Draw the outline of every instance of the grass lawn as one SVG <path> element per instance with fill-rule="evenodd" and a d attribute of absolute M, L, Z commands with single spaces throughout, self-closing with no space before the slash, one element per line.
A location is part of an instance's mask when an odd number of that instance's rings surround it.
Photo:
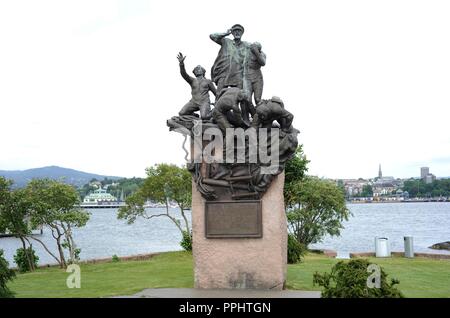
<path fill-rule="evenodd" d="M 81 264 L 81 288 L 68 289 L 66 285 L 66 280 L 69 274 L 58 268 L 50 268 L 40 269 L 31 273 L 19 274 L 8 286 L 16 293 L 16 297 L 104 297 L 118 295 L 130 295 L 138 292 L 146 288 L 173 287 L 193 287 L 193 265 L 192 254 L 185 252 L 162 253 L 152 259 L 143 261 L 134 261 L 88 264 Z"/>
<path fill-rule="evenodd" d="M 32 273 L 18 274 L 16 279 L 8 285 L 16 293 L 16 297 L 102 297 L 134 294 L 146 288 L 169 288 L 173 287 L 186 288 L 193 287 L 193 263 L 191 254 L 186 252 L 172 252 L 159 255 L 149 260 L 94 264 L 81 264 L 81 289 L 67 289 L 66 280 L 69 274 L 58 268 L 52 268 L 40 269 Z M 373 259 L 369 261 L 380 264 L 391 277 L 399 279 L 400 283 L 399 287 L 406 297 L 450 297 L 450 261 L 446 260 L 391 258 L 387 259 Z M 314 271 L 329 272 L 331 268 L 338 260 L 315 254 L 308 254 L 302 263 L 288 266 L 287 289 L 314 290 L 320 290 L 320 288 L 311 284 Z"/>
<path fill-rule="evenodd" d="M 450 297 L 450 260 L 438 260 L 422 258 L 409 259 L 401 257 L 393 257 L 391 258 L 367 258 L 370 262 L 378 264 L 383 268 L 388 275 L 388 280 L 395 278 L 399 280 L 400 284 L 396 285 L 403 293 L 407 297 L 443 297 L 447 298 Z M 312 279 L 314 272 L 330 272 L 332 266 L 339 261 L 339 260 L 315 254 L 308 254 L 304 262 L 297 264 L 288 266 L 287 289 L 314 290 L 320 290 L 319 286 L 313 286 Z"/>

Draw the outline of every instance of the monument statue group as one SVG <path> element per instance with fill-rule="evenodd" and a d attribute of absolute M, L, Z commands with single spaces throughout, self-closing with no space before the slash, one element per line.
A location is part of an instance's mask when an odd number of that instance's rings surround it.
<path fill-rule="evenodd" d="M 206 69 L 199 64 L 192 71 L 194 76 L 190 76 L 186 70 L 185 61 L 186 57 L 180 52 L 177 57 L 181 75 L 191 88 L 191 98 L 181 109 L 178 114 L 167 121 L 169 129 L 190 137 L 190 155 L 187 166 L 193 177 L 192 221 L 193 225 L 193 250 L 195 266 L 195 283 L 197 288 L 240 288 L 283 289 L 286 274 L 287 234 L 283 195 L 284 176 L 283 172 L 286 161 L 293 157 L 298 144 L 297 136 L 299 131 L 292 126 L 293 116 L 286 108 L 280 97 L 263 98 L 264 79 L 261 69 L 266 63 L 266 56 L 259 42 L 250 43 L 243 41 L 244 27 L 238 23 L 223 33 L 212 33 L 209 38 L 221 47 L 211 69 L 211 80 L 206 77 Z M 216 97 L 211 103 L 210 94 Z"/>

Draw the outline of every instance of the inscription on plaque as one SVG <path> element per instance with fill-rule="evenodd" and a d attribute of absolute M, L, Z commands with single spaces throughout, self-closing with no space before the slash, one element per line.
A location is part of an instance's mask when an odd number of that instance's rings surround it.
<path fill-rule="evenodd" d="M 262 217 L 261 200 L 241 200 L 239 201 L 207 201 L 205 204 L 205 233 L 207 238 L 262 238 Z"/>

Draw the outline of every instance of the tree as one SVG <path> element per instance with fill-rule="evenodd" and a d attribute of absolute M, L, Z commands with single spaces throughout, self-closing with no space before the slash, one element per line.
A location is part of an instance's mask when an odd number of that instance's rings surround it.
<path fill-rule="evenodd" d="M 294 157 L 286 162 L 285 169 L 285 174 L 284 197 L 286 206 L 290 206 L 294 202 L 297 200 L 292 201 L 291 196 L 292 198 L 292 189 L 293 185 L 297 183 L 302 181 L 308 169 L 307 165 L 309 162 L 303 152 L 303 146 L 299 145 L 296 150 Z"/>
<path fill-rule="evenodd" d="M 435 180 L 431 183 L 427 183 L 422 179 L 411 179 L 406 181 L 405 181 L 403 186 L 403 190 L 408 192 L 410 197 L 431 197 L 429 196 L 438 197 L 446 197 L 450 196 L 450 179 L 441 179 Z"/>
<path fill-rule="evenodd" d="M 35 262 L 33 258 L 33 254 L 28 251 L 32 250 L 32 245 L 29 240 L 31 229 L 29 220 L 30 220 L 32 208 L 32 203 L 23 189 L 11 190 L 12 182 L 1 177 L 0 178 L 0 233 L 4 233 L 9 232 L 21 241 L 24 254 L 28 267 L 31 271 L 35 269 Z"/>
<path fill-rule="evenodd" d="M 336 181 L 338 182 L 336 183 L 338 187 L 346 198 L 347 196 L 347 194 L 345 189 L 345 185 L 343 180 L 340 179 Z"/>
<path fill-rule="evenodd" d="M 11 182 L 0 177 L 0 232 L 4 232 L 8 231 L 21 240 L 24 255 L 28 263 L 28 267 L 31 271 L 35 269 L 35 262 L 33 258 L 31 239 L 40 243 L 43 247 L 58 263 L 63 268 L 67 267 L 67 263 L 64 251 L 67 250 L 69 254 L 69 264 L 78 261 L 80 250 L 76 248 L 72 231 L 74 227 L 81 227 L 85 225 L 89 218 L 89 213 L 76 207 L 79 202 L 77 191 L 72 186 L 48 179 L 34 179 L 28 184 L 26 188 L 11 190 Z M 58 249 L 59 257 L 52 253 L 43 241 L 31 235 L 32 229 L 36 229 L 39 226 L 46 226 L 50 228 Z"/>
<path fill-rule="evenodd" d="M 116 180 L 109 179 L 105 179 L 101 182 L 102 186 L 107 186 L 107 192 L 120 199 L 122 193 L 125 198 L 137 191 L 142 184 L 144 180 L 143 178 L 138 178 L 134 177 L 132 178 L 123 178 Z M 88 183 L 86 184 L 79 188 L 78 187 L 78 192 L 81 198 L 83 198 L 98 188 L 91 183 L 98 180 L 93 179 Z"/>
<path fill-rule="evenodd" d="M 36 268 L 38 264 L 39 258 L 35 253 L 35 252 L 30 245 L 27 251 L 22 248 L 16 249 L 16 253 L 13 257 L 14 261 L 17 265 L 18 270 L 23 273 L 26 272 L 34 270 L 29 266 L 29 259 L 28 255 L 31 255 L 31 259 L 33 263 L 34 268 Z"/>
<path fill-rule="evenodd" d="M 345 192 L 335 183 L 306 176 L 308 160 L 303 152 L 302 144 L 297 149 L 294 158 L 286 163 L 285 172 L 284 198 L 287 211 L 287 216 L 289 225 L 288 230 L 297 240 L 301 244 L 307 247 L 309 244 L 317 242 L 326 234 L 335 235 L 339 235 L 342 228 L 342 221 L 347 219 L 350 214 L 345 204 Z"/>
<path fill-rule="evenodd" d="M 294 235 L 290 234 L 288 234 L 287 255 L 287 260 L 288 264 L 293 264 L 297 263 L 301 261 L 306 252 L 306 249 L 304 245 L 300 243 L 299 242 Z"/>
<path fill-rule="evenodd" d="M 140 188 L 126 199 L 126 206 L 120 208 L 118 214 L 118 219 L 125 219 L 130 224 L 134 222 L 139 217 L 150 219 L 158 217 L 166 217 L 172 221 L 178 229 L 182 235 L 183 241 L 187 239 L 192 240 L 192 236 L 189 222 L 184 211 L 189 208 L 191 203 L 191 188 L 192 186 L 191 175 L 187 169 L 175 165 L 163 164 L 159 164 L 146 169 L 147 177 Z M 144 207 L 144 203 L 149 200 L 165 205 L 165 213 L 151 214 Z M 176 203 L 178 207 L 183 220 L 182 224 L 171 212 L 168 205 L 171 201 Z"/>
<path fill-rule="evenodd" d="M 42 225 L 46 226 L 50 229 L 57 246 L 59 257 L 55 256 L 42 241 L 34 237 L 30 237 L 39 242 L 44 248 L 59 264 L 61 268 L 67 267 L 67 264 L 76 263 L 79 259 L 80 250 L 76 246 L 73 235 L 73 228 L 85 226 L 89 219 L 90 214 L 77 206 L 79 203 L 79 198 L 77 192 L 72 186 L 48 179 L 35 179 L 30 182 L 25 190 L 32 202 L 32 206 L 31 221 L 33 225 Z M 66 261 L 65 250 L 67 250 L 69 259 Z"/>
<path fill-rule="evenodd" d="M 15 276 L 15 272 L 13 270 L 9 269 L 9 265 L 5 258 L 3 256 L 4 251 L 0 249 L 0 298 L 10 298 L 14 296 L 14 294 L 7 286 L 8 281 L 12 280 Z"/>
<path fill-rule="evenodd" d="M 297 181 L 290 185 L 289 208 L 287 212 L 288 226 L 290 233 L 294 235 L 298 241 L 306 246 L 310 244 L 318 242 L 327 234 L 333 236 L 340 235 L 340 231 L 343 227 L 342 222 L 348 219 L 350 213 L 346 206 L 344 195 L 339 187 L 333 182 L 324 180 L 314 177 L 306 177 L 301 181 Z"/>
<path fill-rule="evenodd" d="M 367 184 L 365 186 L 364 184 L 360 195 L 362 197 L 372 197 L 373 195 L 373 189 L 371 185 Z"/>

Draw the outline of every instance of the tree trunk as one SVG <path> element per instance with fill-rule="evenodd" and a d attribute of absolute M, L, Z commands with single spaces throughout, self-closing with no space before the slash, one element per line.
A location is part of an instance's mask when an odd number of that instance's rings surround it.
<path fill-rule="evenodd" d="M 168 215 L 167 215 L 174 223 L 180 231 L 182 235 L 183 234 L 183 230 L 179 223 L 178 222 L 175 217 Z"/>
<path fill-rule="evenodd" d="M 77 261 L 75 253 L 76 247 L 75 243 L 73 239 L 71 230 L 70 225 L 69 225 L 67 230 L 65 234 L 66 239 L 68 244 L 69 253 L 70 257 L 70 263 L 76 263 Z"/>
<path fill-rule="evenodd" d="M 29 251 L 28 255 L 31 263 L 31 271 L 34 271 L 36 268 L 35 264 L 35 260 L 33 252 L 32 244 L 31 243 L 25 235 L 24 239 L 28 242 L 29 246 Z"/>
<path fill-rule="evenodd" d="M 42 241 L 33 237 L 29 237 L 32 239 L 40 243 L 47 252 L 50 255 L 56 260 L 59 265 L 61 265 L 60 262 L 60 261 L 47 247 Z"/>
<path fill-rule="evenodd" d="M 66 268 L 67 266 L 65 258 L 63 249 L 60 242 L 60 237 L 58 237 L 56 241 L 57 241 L 57 245 L 60 258 L 60 268 Z"/>
<path fill-rule="evenodd" d="M 186 216 L 184 212 L 183 205 L 179 204 L 178 203 L 180 210 L 181 214 L 185 222 L 186 231 L 190 234 L 191 233 L 188 221 Z"/>
<path fill-rule="evenodd" d="M 67 224 L 67 228 L 61 221 L 61 227 L 62 227 L 64 231 L 64 235 L 69 253 L 69 261 L 68 259 L 69 264 L 75 263 L 75 253 L 74 248 L 75 248 L 71 233 L 71 229 L 70 224 Z"/>
<path fill-rule="evenodd" d="M 19 236 L 20 241 L 21 240 L 24 251 L 25 256 L 28 264 L 29 266 L 29 268 L 32 272 L 34 269 L 34 264 L 32 264 L 30 256 L 27 249 L 25 240 L 23 236 Z"/>
<path fill-rule="evenodd" d="M 60 257 L 60 267 L 62 268 L 66 268 L 67 266 L 66 259 L 65 261 L 64 251 L 62 247 L 61 240 L 62 235 L 58 227 L 55 227 L 56 231 L 57 231 L 58 235 L 56 238 L 56 239 L 58 250 Z"/>

